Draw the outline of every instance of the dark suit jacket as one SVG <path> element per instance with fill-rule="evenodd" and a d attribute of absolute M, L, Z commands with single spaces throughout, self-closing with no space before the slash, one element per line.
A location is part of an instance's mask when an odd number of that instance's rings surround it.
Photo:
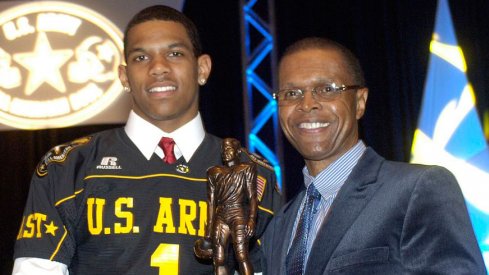
<path fill-rule="evenodd" d="M 450 172 L 442 167 L 417 165 L 388 161 L 378 155 L 370 148 L 368 148 L 339 192 L 314 242 L 306 268 L 306 274 L 438 274 L 487 274 L 468 214 L 463 196 L 456 180 Z M 269 226 L 262 240 L 265 255 L 264 264 L 264 274 L 285 274 L 285 261 L 294 222 L 305 191 L 302 191 L 276 214 Z"/>

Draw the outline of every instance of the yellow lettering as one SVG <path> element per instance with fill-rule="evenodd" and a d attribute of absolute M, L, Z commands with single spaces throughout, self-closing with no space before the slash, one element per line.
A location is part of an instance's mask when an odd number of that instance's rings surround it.
<path fill-rule="evenodd" d="M 64 33 L 71 36 L 75 35 L 82 22 L 82 20 L 72 16 L 64 14 L 52 13 L 42 13 L 38 15 L 37 22 L 37 27 L 38 31 L 49 32 L 57 32 Z"/>
<path fill-rule="evenodd" d="M 160 206 L 156 223 L 153 229 L 155 233 L 156 232 L 163 233 L 164 231 L 164 225 L 166 225 L 166 233 L 175 233 L 176 231 L 175 227 L 174 226 L 171 207 L 172 203 L 172 198 L 163 198 L 161 196 L 159 200 Z"/>
<path fill-rule="evenodd" d="M 179 199 L 180 213 L 180 223 L 178 231 L 178 233 L 182 234 L 186 234 L 195 235 L 196 231 L 192 223 L 196 218 L 196 204 L 195 202 L 191 200 Z"/>
<path fill-rule="evenodd" d="M 207 217 L 207 203 L 203 201 L 199 201 L 199 212 L 200 210 L 199 226 L 198 235 L 202 237 L 204 236 L 205 232 L 206 223 Z"/>
<path fill-rule="evenodd" d="M 35 32 L 35 31 L 34 27 L 30 25 L 29 20 L 28 18 L 23 16 L 18 18 L 15 23 L 10 21 L 10 22 L 5 23 L 2 27 L 3 27 L 4 34 L 8 41 L 9 40 L 13 40 L 19 37 L 21 37 Z"/>
<path fill-rule="evenodd" d="M 21 239 L 23 235 L 23 231 L 25 220 L 25 216 L 23 216 L 22 219 L 21 225 L 17 236 L 17 240 Z"/>
<path fill-rule="evenodd" d="M 27 218 L 26 224 L 25 226 L 31 230 L 28 230 L 26 229 L 23 234 L 23 238 L 32 238 L 34 235 L 35 229 L 35 225 L 33 222 L 33 220 L 35 216 L 34 214 L 30 214 Z"/>
<path fill-rule="evenodd" d="M 23 233 L 22 237 L 25 238 L 30 238 L 34 237 L 34 233 L 36 233 L 35 237 L 37 238 L 41 238 L 42 236 L 41 226 L 43 221 L 45 221 L 47 216 L 45 214 L 39 213 L 31 213 L 27 218 L 25 225 L 28 229 L 24 230 Z"/>
<path fill-rule="evenodd" d="M 87 211 L 87 219 L 89 232 L 93 235 L 98 235 L 102 232 L 103 226 L 103 211 L 105 203 L 105 199 L 95 198 L 88 198 L 87 203 L 88 208 Z M 95 214 L 96 218 L 95 222 L 95 226 L 94 223 L 94 204 L 96 205 Z"/>
<path fill-rule="evenodd" d="M 46 220 L 46 215 L 39 213 L 34 213 L 35 217 L 34 219 L 37 221 L 36 226 L 37 231 L 36 238 L 40 238 L 42 237 L 41 224 L 43 223 L 41 222 Z"/>
<path fill-rule="evenodd" d="M 115 203 L 115 215 L 119 218 L 127 220 L 124 227 L 121 223 L 115 223 L 114 228 L 115 233 L 117 234 L 126 233 L 130 233 L 133 227 L 133 215 L 131 212 L 122 210 L 122 206 L 124 205 L 128 208 L 133 208 L 133 198 L 129 197 L 122 197 L 118 199 L 117 199 Z"/>

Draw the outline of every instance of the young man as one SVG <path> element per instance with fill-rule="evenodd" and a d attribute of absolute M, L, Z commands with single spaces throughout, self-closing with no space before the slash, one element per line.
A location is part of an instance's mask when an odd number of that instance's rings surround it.
<path fill-rule="evenodd" d="M 198 34 L 192 22 L 180 12 L 165 6 L 152 6 L 141 11 L 133 17 L 126 28 L 124 40 L 126 65 L 120 67 L 120 78 L 125 90 L 132 95 L 133 107 L 125 127 L 97 133 L 54 148 L 41 161 L 32 180 L 29 195 L 15 248 L 14 274 L 179 274 L 210 274 L 214 271 L 211 262 L 198 262 L 193 253 L 193 243 L 204 234 L 207 212 L 206 172 L 209 167 L 222 164 L 220 156 L 220 139 L 205 132 L 198 109 L 198 85 L 204 85 L 211 71 L 211 58 L 202 52 Z M 260 202 L 263 210 L 258 213 L 261 232 L 257 229 L 258 237 L 262 233 L 278 202 L 273 171 L 264 162 L 258 161 L 259 177 L 267 183 L 261 191 Z"/>
<path fill-rule="evenodd" d="M 460 189 L 455 178 L 448 170 L 435 166 L 413 165 L 386 160 L 364 145 L 358 136 L 358 121 L 365 112 L 368 93 L 359 62 L 349 50 L 332 41 L 319 38 L 308 38 L 297 42 L 287 49 L 279 65 L 279 91 L 274 95 L 278 102 L 280 123 L 285 136 L 304 158 L 304 184 L 307 190 L 301 192 L 278 212 L 268 227 L 263 240 L 267 274 L 487 274 Z"/>

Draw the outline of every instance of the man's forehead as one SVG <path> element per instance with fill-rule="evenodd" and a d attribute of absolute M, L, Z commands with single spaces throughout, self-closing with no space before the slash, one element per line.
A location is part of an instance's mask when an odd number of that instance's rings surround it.
<path fill-rule="evenodd" d="M 285 77 L 289 78 L 292 77 L 302 77 L 306 75 L 312 78 L 318 79 L 318 81 L 322 81 L 328 77 L 323 74 L 337 74 L 348 69 L 348 67 L 344 57 L 337 50 L 315 49 L 302 50 L 291 54 L 284 57 L 281 62 L 279 68 L 279 80 Z"/>
<path fill-rule="evenodd" d="M 171 36 L 178 37 L 186 42 L 190 43 L 190 36 L 187 30 L 184 25 L 179 22 L 167 20 L 154 19 L 141 22 L 131 27 L 127 33 L 128 40 L 132 40 L 136 37 L 141 37 L 144 30 L 149 28 L 152 29 L 151 36 Z"/>
<path fill-rule="evenodd" d="M 321 47 L 316 47 L 314 48 L 310 48 L 302 49 L 284 56 L 281 61 L 281 64 L 291 62 L 295 62 L 299 59 L 308 61 L 312 63 L 321 62 L 325 60 L 334 59 L 340 61 L 344 61 L 345 58 L 342 53 L 338 50 L 334 48 L 328 47 L 329 48 Z"/>

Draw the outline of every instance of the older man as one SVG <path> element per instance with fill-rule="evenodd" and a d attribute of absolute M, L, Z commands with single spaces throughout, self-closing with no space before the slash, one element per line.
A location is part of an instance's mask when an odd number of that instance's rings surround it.
<path fill-rule="evenodd" d="M 287 49 L 279 65 L 279 90 L 275 95 L 279 108 L 279 120 L 285 136 L 304 158 L 305 164 L 303 171 L 305 189 L 279 211 L 268 228 L 263 239 L 265 255 L 266 274 L 487 274 L 484 265 L 461 192 L 456 180 L 450 172 L 442 167 L 414 165 L 386 160 L 359 140 L 358 121 L 365 112 L 368 93 L 361 68 L 357 59 L 348 49 L 332 41 L 319 38 L 308 38 L 295 43 Z"/>

